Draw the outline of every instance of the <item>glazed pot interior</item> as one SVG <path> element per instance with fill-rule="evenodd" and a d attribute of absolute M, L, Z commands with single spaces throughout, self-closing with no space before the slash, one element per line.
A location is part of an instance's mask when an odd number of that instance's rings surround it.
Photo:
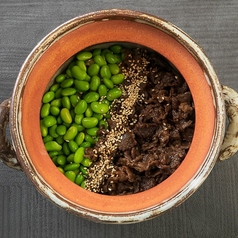
<path fill-rule="evenodd" d="M 59 29 L 41 42 L 37 47 L 37 60 L 33 53 L 32 57 L 36 61 L 32 63 L 29 58 L 26 63 L 24 72 L 19 77 L 18 83 L 21 84 L 21 80 L 25 80 L 23 89 L 21 93 L 19 129 L 20 139 L 25 152 L 27 155 L 27 159 L 19 159 L 24 170 L 35 184 L 38 189 L 49 197 L 51 196 L 45 191 L 51 191 L 56 198 L 71 205 L 69 209 L 81 211 L 93 211 L 97 213 L 114 214 L 136 212 L 146 210 L 163 204 L 173 198 L 178 197 L 182 190 L 188 186 L 193 182 L 200 170 L 204 165 L 213 139 L 216 117 L 214 102 L 210 86 L 202 65 L 198 62 L 188 49 L 185 47 L 170 34 L 149 24 L 145 24 L 141 21 L 136 21 L 129 19 L 118 19 L 117 17 L 109 20 L 98 20 L 76 25 L 69 30 L 65 27 Z M 84 189 L 73 183 L 62 174 L 58 170 L 51 160 L 45 148 L 41 137 L 40 128 L 40 112 L 42 96 L 58 72 L 70 61 L 72 56 L 78 52 L 86 48 L 101 45 L 107 43 L 111 44 L 120 42 L 129 43 L 143 46 L 153 50 L 164 56 L 175 66 L 185 79 L 189 87 L 193 97 L 195 108 L 196 120 L 193 141 L 186 157 L 180 166 L 171 176 L 161 183 L 153 188 L 137 194 L 121 196 L 110 196 L 93 193 Z M 195 183 L 195 188 L 199 185 Z M 177 202 L 181 203 L 181 198 Z"/>

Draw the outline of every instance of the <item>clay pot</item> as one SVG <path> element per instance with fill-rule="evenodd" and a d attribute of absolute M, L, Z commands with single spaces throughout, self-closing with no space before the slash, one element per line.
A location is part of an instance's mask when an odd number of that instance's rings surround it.
<path fill-rule="evenodd" d="M 187 35 L 172 24 L 152 15 L 139 12 L 114 9 L 96 12 L 75 18 L 58 27 L 43 39 L 33 50 L 24 63 L 19 73 L 11 99 L 6 100 L 1 104 L 0 111 L 2 127 L 0 131 L 1 144 L 0 149 L 1 158 L 7 164 L 13 167 L 22 169 L 29 177 L 39 191 L 57 205 L 76 214 L 95 221 L 115 223 L 126 223 L 143 221 L 161 214 L 185 201 L 203 182 L 219 158 L 224 159 L 234 154 L 237 147 L 237 140 L 233 140 L 237 128 L 230 135 L 230 128 L 234 128 L 234 123 L 230 123 L 227 134 L 227 138 L 222 146 L 225 130 L 226 113 L 223 93 L 227 96 L 226 100 L 228 109 L 235 113 L 229 118 L 237 121 L 237 94 L 231 89 L 220 85 L 213 67 L 199 46 Z M 109 44 L 117 42 L 127 42 L 145 46 L 158 52 L 168 59 L 178 69 L 185 79 L 191 91 L 195 105 L 196 121 L 194 135 L 190 149 L 186 157 L 178 169 L 166 180 L 152 189 L 134 195 L 116 196 L 111 196 L 96 194 L 81 188 L 73 183 L 60 173 L 49 157 L 42 141 L 39 124 L 41 101 L 43 95 L 57 73 L 77 52 L 91 46 L 105 43 Z M 8 120 L 13 144 L 13 149 L 5 139 L 5 127 Z M 232 100 L 236 104 L 231 104 Z"/>

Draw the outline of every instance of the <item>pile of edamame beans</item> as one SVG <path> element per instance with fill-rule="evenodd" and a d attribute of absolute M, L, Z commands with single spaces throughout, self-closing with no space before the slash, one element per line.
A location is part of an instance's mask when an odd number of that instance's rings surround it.
<path fill-rule="evenodd" d="M 93 147 L 98 139 L 97 131 L 102 127 L 108 129 L 107 119 L 111 117 L 109 112 L 111 103 L 122 95 L 122 91 L 119 86 L 124 80 L 124 75 L 120 73 L 120 69 L 119 65 L 123 59 L 123 50 L 121 45 L 114 45 L 105 49 L 96 48 L 90 51 L 81 51 L 76 55 L 74 60 L 70 63 L 65 71 L 56 76 L 53 84 L 43 96 L 40 114 L 40 127 L 43 140 L 46 149 L 53 162 L 64 175 L 69 179 L 85 189 L 85 181 L 87 177 L 87 171 L 92 162 L 89 158 L 85 157 L 85 148 Z"/>

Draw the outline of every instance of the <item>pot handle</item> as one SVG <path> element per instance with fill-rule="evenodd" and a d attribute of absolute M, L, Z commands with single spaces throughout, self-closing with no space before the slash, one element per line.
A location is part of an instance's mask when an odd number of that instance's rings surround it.
<path fill-rule="evenodd" d="M 4 162 L 6 165 L 12 168 L 16 169 L 21 170 L 20 164 L 16 158 L 16 154 L 11 144 L 7 138 L 6 133 L 6 128 L 9 121 L 9 113 L 11 101 L 11 98 L 4 100 L 0 105 L 0 161 Z"/>
<path fill-rule="evenodd" d="M 221 147 L 219 158 L 222 161 L 227 159 L 234 155 L 238 150 L 238 93 L 232 89 L 226 86 L 222 86 L 223 97 L 224 97 L 226 111 L 229 123 L 226 129 L 226 131 L 223 143 Z"/>

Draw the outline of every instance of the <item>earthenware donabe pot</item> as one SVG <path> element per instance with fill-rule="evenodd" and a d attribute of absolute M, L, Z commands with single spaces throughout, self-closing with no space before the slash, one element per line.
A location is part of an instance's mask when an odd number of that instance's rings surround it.
<path fill-rule="evenodd" d="M 201 49 L 189 36 L 172 24 L 155 16 L 136 11 L 120 10 L 113 9 L 90 13 L 73 19 L 58 27 L 44 38 L 33 50 L 24 63 L 19 73 L 12 96 L 1 104 L 0 111 L 0 159 L 11 167 L 22 169 L 29 177 L 39 191 L 57 205 L 78 215 L 100 222 L 127 223 L 143 221 L 161 214 L 169 209 L 177 206 L 187 199 L 204 181 L 218 159 L 223 160 L 234 154 L 237 149 L 237 95 L 235 91 L 227 87 L 220 85 L 213 67 Z M 111 196 L 96 194 L 81 188 L 73 183 L 60 173 L 49 157 L 41 138 L 40 127 L 40 110 L 42 97 L 54 77 L 59 70 L 74 54 L 88 47 L 104 43 L 110 44 L 116 42 L 128 42 L 144 46 L 157 51 L 165 57 L 178 69 L 185 79 L 191 91 L 194 101 L 196 118 L 194 135 L 190 149 L 185 159 L 176 171 L 165 181 L 153 188 L 137 194 L 121 196 Z M 12 147 L 6 137 L 6 127 L 8 120 L 12 142 Z M 225 136 L 226 114 L 230 120 Z"/>

